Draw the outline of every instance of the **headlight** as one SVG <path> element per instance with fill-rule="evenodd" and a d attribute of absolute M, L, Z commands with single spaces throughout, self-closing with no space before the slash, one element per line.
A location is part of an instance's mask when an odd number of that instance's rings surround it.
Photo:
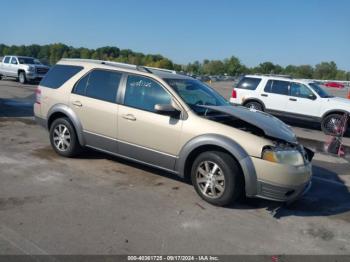
<path fill-rule="evenodd" d="M 35 71 L 35 67 L 31 66 L 29 66 L 28 69 L 28 71 L 33 72 Z"/>
<path fill-rule="evenodd" d="M 268 161 L 282 164 L 286 164 L 296 166 L 303 165 L 305 164 L 303 156 L 298 150 L 292 149 L 280 149 L 274 148 L 276 149 L 265 149 L 262 154 L 262 159 Z"/>

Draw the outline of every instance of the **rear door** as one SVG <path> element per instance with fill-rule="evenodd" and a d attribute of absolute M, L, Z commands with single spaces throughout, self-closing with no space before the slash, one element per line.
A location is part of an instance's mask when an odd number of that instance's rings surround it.
<path fill-rule="evenodd" d="M 94 69 L 87 74 L 77 82 L 72 91 L 70 98 L 70 106 L 78 116 L 81 122 L 84 134 L 85 141 L 88 146 L 105 150 L 113 153 L 117 153 L 117 127 L 118 105 L 116 101 L 118 89 L 122 78 L 122 73 L 115 71 L 100 69 Z"/>
<path fill-rule="evenodd" d="M 271 111 L 271 113 L 279 113 L 285 111 L 289 97 L 288 98 L 289 93 L 289 89 L 290 81 L 278 80 L 270 80 L 272 79 L 268 80 L 259 98 L 263 101 L 265 105 L 266 111 Z"/>

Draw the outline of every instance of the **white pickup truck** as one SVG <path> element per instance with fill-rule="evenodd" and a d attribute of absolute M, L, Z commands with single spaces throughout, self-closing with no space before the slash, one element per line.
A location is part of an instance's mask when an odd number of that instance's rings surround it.
<path fill-rule="evenodd" d="M 4 56 L 0 65 L 0 81 L 4 77 L 12 77 L 18 79 L 20 83 L 24 84 L 29 81 L 41 80 L 49 70 L 49 67 L 44 65 L 40 63 L 40 61 L 36 59 L 31 57 L 19 56 Z"/>

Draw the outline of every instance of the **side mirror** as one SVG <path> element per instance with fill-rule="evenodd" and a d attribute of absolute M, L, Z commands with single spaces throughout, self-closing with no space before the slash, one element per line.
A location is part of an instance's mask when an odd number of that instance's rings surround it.
<path fill-rule="evenodd" d="M 317 98 L 314 94 L 312 94 L 308 96 L 309 99 L 314 100 Z"/>
<path fill-rule="evenodd" d="M 155 112 L 164 115 L 166 115 L 171 117 L 175 117 L 179 116 L 181 112 L 170 104 L 156 104 L 154 107 Z"/>

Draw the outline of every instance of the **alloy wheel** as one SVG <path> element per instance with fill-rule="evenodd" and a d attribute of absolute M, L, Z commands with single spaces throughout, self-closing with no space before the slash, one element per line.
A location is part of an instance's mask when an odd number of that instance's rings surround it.
<path fill-rule="evenodd" d="M 225 178 L 222 170 L 219 165 L 211 161 L 202 161 L 198 166 L 196 172 L 196 182 L 199 188 L 203 195 L 210 198 L 220 198 L 225 190 Z"/>
<path fill-rule="evenodd" d="M 56 126 L 53 133 L 53 139 L 55 147 L 60 151 L 66 151 L 70 146 L 71 142 L 71 138 L 69 130 L 65 125 L 61 124 L 60 124 Z"/>

